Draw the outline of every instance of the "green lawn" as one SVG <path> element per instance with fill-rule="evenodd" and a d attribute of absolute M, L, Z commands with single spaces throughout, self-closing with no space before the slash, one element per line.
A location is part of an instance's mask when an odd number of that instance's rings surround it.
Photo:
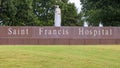
<path fill-rule="evenodd" d="M 120 46 L 114 46 L 116 45 L 110 46 L 101 46 L 95 45 L 97 46 L 0 46 L 0 68 L 120 68 Z"/>

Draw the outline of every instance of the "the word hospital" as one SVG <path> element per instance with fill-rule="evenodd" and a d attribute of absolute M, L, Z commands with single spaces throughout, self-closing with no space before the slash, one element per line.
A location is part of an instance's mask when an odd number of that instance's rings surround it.
<path fill-rule="evenodd" d="M 93 37 L 98 36 L 106 36 L 110 35 L 110 37 L 113 33 L 112 34 L 112 29 L 91 29 L 79 28 L 79 35 L 83 35 L 86 36 L 84 35 L 89 36 L 87 35 L 91 36 L 95 36 Z"/>

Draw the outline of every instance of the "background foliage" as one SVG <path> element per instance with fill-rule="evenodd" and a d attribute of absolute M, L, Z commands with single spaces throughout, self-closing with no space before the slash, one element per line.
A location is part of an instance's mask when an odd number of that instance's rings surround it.
<path fill-rule="evenodd" d="M 101 22 L 105 25 L 103 26 L 120 26 L 120 0 L 80 0 L 82 5 L 83 5 L 82 10 L 82 11 L 84 15 L 85 18 L 86 16 L 86 19 L 90 24 L 95 26 L 99 24 L 99 22 Z"/>
<path fill-rule="evenodd" d="M 69 3 L 68 0 L 0 0 L 0 15 L 1 25 L 12 26 L 52 26 L 54 23 L 54 15 L 55 5 L 59 5 L 61 9 L 62 13 L 62 25 L 69 26 L 73 26 L 80 25 L 79 19 L 76 7 L 75 6 L 73 3 Z"/>
<path fill-rule="evenodd" d="M 89 25 L 94 26 L 98 26 L 100 22 L 103 23 L 104 26 L 120 26 L 120 1 L 118 0 L 80 0 L 81 2 L 82 7 L 82 11 L 79 13 L 77 13 L 77 10 L 74 4 L 73 3 L 69 3 L 68 0 L 0 0 L 0 25 L 9 26 L 53 26 L 54 24 L 54 15 L 55 5 L 59 5 L 61 9 L 62 13 L 62 26 L 79 26 L 83 25 L 84 20 L 85 21 L 89 22 Z"/>

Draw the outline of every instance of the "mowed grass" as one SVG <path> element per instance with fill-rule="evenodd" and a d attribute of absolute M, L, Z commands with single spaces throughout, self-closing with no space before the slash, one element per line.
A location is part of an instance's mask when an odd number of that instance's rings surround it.
<path fill-rule="evenodd" d="M 0 46 L 0 68 L 120 68 L 120 48 L 119 44 L 118 46 L 112 45 L 114 46 L 100 46 L 96 45 L 98 46 Z"/>

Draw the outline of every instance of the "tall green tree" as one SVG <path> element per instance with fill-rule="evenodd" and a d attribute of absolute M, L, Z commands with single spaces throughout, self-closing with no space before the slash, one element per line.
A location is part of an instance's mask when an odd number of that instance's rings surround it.
<path fill-rule="evenodd" d="M 55 5 L 59 5 L 61 9 L 62 15 L 62 25 L 64 26 L 68 26 L 77 25 L 78 21 L 77 23 L 77 10 L 74 4 L 72 3 L 68 3 L 68 0 L 34 0 L 34 6 L 33 4 L 34 8 L 34 12 L 38 17 L 41 22 L 42 20 L 42 25 L 46 26 L 50 26 L 54 24 L 54 17 Z"/>
<path fill-rule="evenodd" d="M 105 25 L 103 26 L 120 26 L 120 1 L 118 0 L 80 0 L 82 5 L 83 6 L 82 11 L 84 15 L 84 16 L 88 22 L 90 22 L 91 25 L 95 25 L 95 26 L 99 24 L 99 22 L 101 22 Z"/>
<path fill-rule="evenodd" d="M 61 9 L 62 15 L 62 25 L 67 26 L 74 26 L 79 25 L 78 16 L 79 16 L 77 12 L 77 10 L 74 4 L 73 3 L 69 3 L 68 0 L 0 0 L 0 24 L 2 20 L 2 24 L 6 26 L 53 26 L 54 22 L 54 17 L 55 5 L 59 5 Z"/>
<path fill-rule="evenodd" d="M 37 16 L 36 18 L 33 12 L 32 3 L 34 1 L 30 0 L 1 0 L 1 4 L 0 7 L 2 8 L 2 12 L 0 12 L 0 19 L 1 19 L 3 24 L 9 26 L 23 26 L 36 25 L 37 21 L 36 23 L 37 19 Z"/>
<path fill-rule="evenodd" d="M 41 25 L 44 26 L 49 26 L 53 24 L 54 23 L 53 19 L 54 21 L 54 4 L 55 6 L 54 2 L 55 4 L 54 0 L 34 0 L 33 5 L 34 10 L 34 14 L 38 17 L 41 22 Z"/>
<path fill-rule="evenodd" d="M 65 7 L 61 10 L 63 10 L 62 13 L 63 11 L 62 16 L 62 21 L 63 19 L 62 24 L 62 25 L 69 26 L 74 26 L 78 25 L 78 16 L 77 18 L 78 15 L 77 10 L 73 3 L 70 3 L 65 6 L 62 7 Z"/>

